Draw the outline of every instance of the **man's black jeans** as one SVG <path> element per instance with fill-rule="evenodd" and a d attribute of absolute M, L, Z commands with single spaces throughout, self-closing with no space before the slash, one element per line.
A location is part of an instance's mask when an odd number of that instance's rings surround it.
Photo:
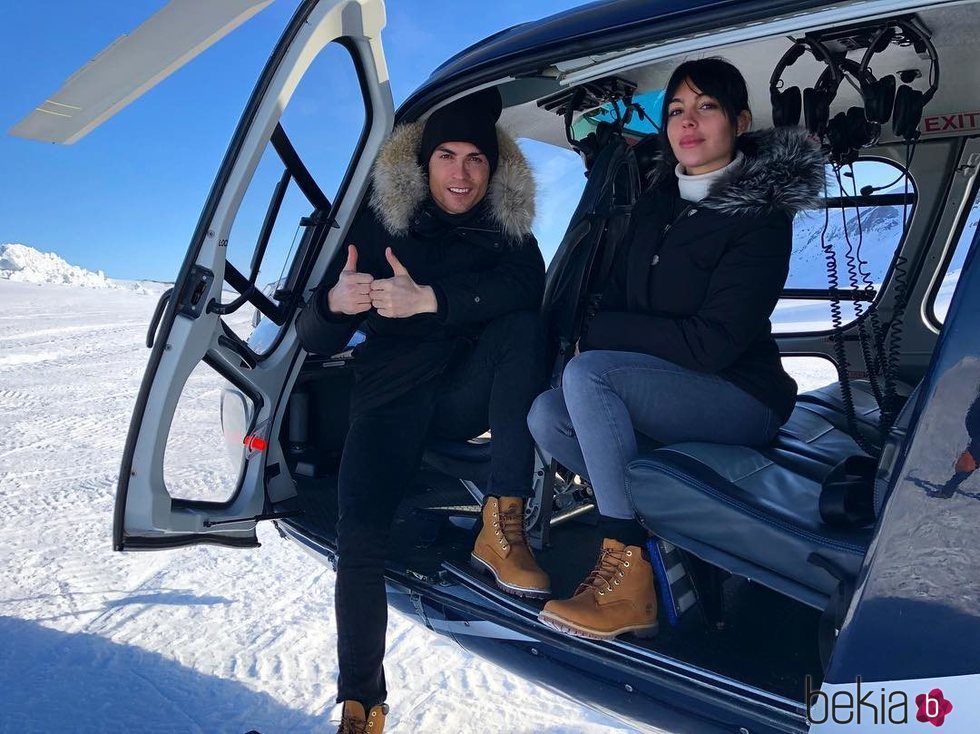
<path fill-rule="evenodd" d="M 391 525 L 398 505 L 419 466 L 427 436 L 467 440 L 491 429 L 491 465 L 487 493 L 496 496 L 530 496 L 533 465 L 533 442 L 525 421 L 531 404 L 544 385 L 544 338 L 537 312 L 513 312 L 490 322 L 465 360 L 451 371 L 384 405 L 361 412 L 353 418 L 344 447 L 339 474 L 338 564 L 335 596 L 338 636 L 339 676 L 337 701 L 356 700 L 368 707 L 384 702 L 387 695 L 383 669 L 387 608 L 383 574 Z"/>

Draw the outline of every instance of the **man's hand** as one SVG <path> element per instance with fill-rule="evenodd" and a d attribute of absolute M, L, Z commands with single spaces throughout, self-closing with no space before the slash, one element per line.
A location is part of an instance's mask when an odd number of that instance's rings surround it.
<path fill-rule="evenodd" d="M 357 272 L 357 260 L 358 254 L 355 245 L 348 245 L 348 258 L 335 286 L 328 293 L 328 303 L 330 311 L 335 314 L 355 315 L 368 311 L 372 307 L 371 288 L 374 278 L 370 274 Z"/>
<path fill-rule="evenodd" d="M 378 311 L 379 315 L 390 318 L 405 318 L 421 313 L 437 313 L 437 302 L 432 287 L 417 285 L 406 269 L 395 257 L 389 246 L 384 253 L 395 275 L 391 278 L 374 280 L 370 287 L 371 305 Z"/>

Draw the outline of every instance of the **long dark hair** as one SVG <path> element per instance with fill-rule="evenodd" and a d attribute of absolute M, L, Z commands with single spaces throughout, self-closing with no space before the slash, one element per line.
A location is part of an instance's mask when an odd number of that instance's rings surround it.
<path fill-rule="evenodd" d="M 746 83 L 740 71 L 728 61 L 717 57 L 685 61 L 674 70 L 666 86 L 661 114 L 661 130 L 666 130 L 670 100 L 674 97 L 677 90 L 685 80 L 690 79 L 697 91 L 715 98 L 723 108 L 733 127 L 736 125 L 738 116 L 742 111 L 749 111 L 748 95 Z"/>
<path fill-rule="evenodd" d="M 744 111 L 750 111 L 746 83 L 740 71 L 732 64 L 719 56 L 682 62 L 673 72 L 665 89 L 661 114 L 661 124 L 660 131 L 664 138 L 663 150 L 666 161 L 671 167 L 677 163 L 666 139 L 669 105 L 680 85 L 689 79 L 698 92 L 708 95 L 716 99 L 725 112 L 733 128 L 735 128 L 739 114 Z"/>

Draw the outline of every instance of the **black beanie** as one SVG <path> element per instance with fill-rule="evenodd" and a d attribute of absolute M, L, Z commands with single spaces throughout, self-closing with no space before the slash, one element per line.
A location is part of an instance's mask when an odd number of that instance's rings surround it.
<path fill-rule="evenodd" d="M 496 88 L 489 88 L 455 101 L 436 111 L 427 119 L 423 131 L 419 159 L 420 164 L 426 169 L 433 152 L 442 143 L 457 141 L 470 143 L 478 148 L 488 159 L 491 175 L 496 171 L 499 154 L 496 130 L 496 122 L 499 118 L 502 108 L 502 100 Z"/>

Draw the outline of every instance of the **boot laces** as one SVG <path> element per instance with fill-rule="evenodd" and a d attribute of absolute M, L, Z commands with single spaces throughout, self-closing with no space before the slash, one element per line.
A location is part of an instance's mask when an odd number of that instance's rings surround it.
<path fill-rule="evenodd" d="M 624 548 L 621 552 L 611 548 L 603 548 L 595 567 L 580 585 L 576 591 L 576 595 L 591 588 L 598 590 L 602 593 L 610 593 L 613 589 L 612 584 L 616 582 L 617 577 L 625 576 L 622 568 L 629 565 L 627 558 L 627 552 Z"/>
<path fill-rule="evenodd" d="M 367 728 L 367 721 L 353 716 L 342 716 L 339 729 L 336 734 L 366 734 Z"/>
<path fill-rule="evenodd" d="M 512 546 L 519 545 L 528 546 L 526 535 L 523 512 L 511 511 L 511 512 L 499 512 L 500 528 L 506 541 Z"/>

